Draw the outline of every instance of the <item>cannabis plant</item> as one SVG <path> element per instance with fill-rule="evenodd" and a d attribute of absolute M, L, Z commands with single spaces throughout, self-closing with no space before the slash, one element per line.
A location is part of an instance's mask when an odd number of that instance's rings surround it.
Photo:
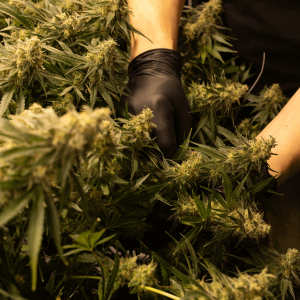
<path fill-rule="evenodd" d="M 299 252 L 293 248 L 282 254 L 278 245 L 273 249 L 262 246 L 271 229 L 261 210 L 261 204 L 278 217 L 269 199 L 277 181 L 268 175 L 268 161 L 274 153 L 276 138 L 255 139 L 256 135 L 278 114 L 288 100 L 282 93 L 278 84 L 266 88 L 258 95 L 250 94 L 245 81 L 253 75 L 244 63 L 237 65 L 234 56 L 224 62 L 221 52 L 235 53 L 220 17 L 222 1 L 212 0 L 195 8 L 186 8 L 182 16 L 178 48 L 183 60 L 182 81 L 194 120 L 193 128 L 172 159 L 165 159 L 154 138 L 153 112 L 147 107 L 136 116 L 120 105 L 120 96 L 131 93 L 126 88 L 131 39 L 134 34 L 143 34 L 129 24 L 130 10 L 126 0 L 42 0 L 0 0 L 1 43 L 0 53 L 0 299 L 88 299 L 92 300 L 137 299 L 292 299 L 299 299 Z"/>

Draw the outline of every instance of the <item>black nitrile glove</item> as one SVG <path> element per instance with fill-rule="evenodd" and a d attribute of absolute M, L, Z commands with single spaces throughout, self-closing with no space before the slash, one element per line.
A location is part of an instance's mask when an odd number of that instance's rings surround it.
<path fill-rule="evenodd" d="M 192 126 L 192 116 L 190 113 L 190 108 L 185 95 L 183 89 L 180 79 L 180 54 L 173 50 L 165 49 L 154 49 L 145 52 L 134 58 L 129 65 L 128 71 L 129 75 L 129 81 L 127 85 L 132 94 L 132 97 L 126 96 L 121 96 L 121 103 L 124 109 L 127 101 L 128 105 L 128 111 L 135 115 L 140 113 L 145 107 L 149 107 L 153 111 L 154 117 L 151 121 L 158 126 L 154 132 L 157 143 L 166 158 L 172 158 L 179 146 L 187 136 Z"/>

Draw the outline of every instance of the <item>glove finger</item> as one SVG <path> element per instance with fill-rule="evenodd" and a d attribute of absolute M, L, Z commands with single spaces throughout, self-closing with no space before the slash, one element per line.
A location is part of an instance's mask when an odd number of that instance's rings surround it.
<path fill-rule="evenodd" d="M 174 124 L 174 111 L 172 106 L 169 100 L 164 96 L 160 95 L 157 99 L 152 99 L 152 109 L 154 116 L 152 122 L 158 126 L 154 131 L 157 143 L 163 153 L 165 157 L 169 159 L 173 157 L 176 152 L 178 148 L 176 141 L 176 134 Z"/>
<path fill-rule="evenodd" d="M 181 111 L 176 114 L 175 115 L 175 120 L 177 137 L 177 141 L 178 145 L 181 145 L 187 137 L 192 127 L 193 120 L 193 116 L 190 112 L 189 114 L 190 108 L 187 102 L 186 103 L 186 104 L 181 106 Z"/>

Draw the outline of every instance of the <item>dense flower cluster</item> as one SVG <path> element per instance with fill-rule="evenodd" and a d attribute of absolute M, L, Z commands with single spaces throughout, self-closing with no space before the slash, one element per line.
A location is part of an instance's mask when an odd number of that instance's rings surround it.
<path fill-rule="evenodd" d="M 238 125 L 237 129 L 242 135 L 248 137 L 246 138 L 250 138 L 254 139 L 258 134 L 259 132 L 257 129 L 257 125 L 259 124 L 252 125 L 251 120 L 252 119 L 247 118 L 243 120 L 242 120 L 240 124 Z"/>
<path fill-rule="evenodd" d="M 284 96 L 280 87 L 279 84 L 273 84 L 271 87 L 267 88 L 265 92 L 261 95 L 263 95 L 263 99 L 265 102 L 266 107 L 268 105 L 267 103 L 269 102 L 274 103 L 280 105 L 285 105 L 288 99 L 286 96 Z"/>
<path fill-rule="evenodd" d="M 196 204 L 193 198 L 189 195 L 186 197 L 179 197 L 178 202 L 178 208 L 176 208 L 180 217 L 185 216 L 199 216 L 199 212 L 197 208 Z"/>
<path fill-rule="evenodd" d="M 101 157 L 105 155 L 109 155 L 116 154 L 116 148 L 119 143 L 120 136 L 120 132 L 118 133 L 113 124 L 110 120 L 106 120 L 101 123 L 100 127 L 100 131 L 96 137 L 93 146 L 93 150 L 97 157 Z"/>
<path fill-rule="evenodd" d="M 96 39 L 93 44 L 92 42 L 93 49 L 92 47 L 88 53 L 87 52 L 86 60 L 89 62 L 93 63 L 97 67 L 103 64 L 106 64 L 111 66 L 114 62 L 116 58 L 116 52 L 115 50 L 116 42 L 112 39 L 103 42 L 99 42 L 97 43 Z"/>
<path fill-rule="evenodd" d="M 284 256 L 283 253 L 280 258 L 279 265 L 281 268 L 280 272 L 282 273 L 284 278 L 290 279 L 294 277 L 294 274 L 296 274 L 299 272 L 300 254 L 298 250 L 297 249 L 289 248 Z"/>
<path fill-rule="evenodd" d="M 120 11 L 121 14 L 127 13 L 126 4 L 124 0 L 111 0 L 107 1 L 100 1 L 99 4 L 100 4 L 97 11 L 102 18 L 106 19 L 109 13 L 114 13 L 118 11 Z"/>
<path fill-rule="evenodd" d="M 246 141 L 246 143 L 236 147 L 229 148 L 223 151 L 226 153 L 227 158 L 225 161 L 225 165 L 228 165 L 234 173 L 235 172 L 244 168 L 246 171 L 249 167 L 258 169 L 259 170 L 262 164 L 262 163 L 266 163 L 272 154 L 272 148 L 274 148 L 276 144 L 275 138 L 271 136 L 267 139 L 258 139 L 250 140 Z"/>
<path fill-rule="evenodd" d="M 268 287 L 271 283 L 274 276 L 268 273 L 266 267 L 263 271 L 258 274 L 252 276 L 247 274 L 241 274 L 236 278 L 232 278 L 223 276 L 222 280 L 214 280 L 211 284 L 204 281 L 205 280 L 200 281 L 200 284 L 205 290 L 212 299 L 233 300 L 238 300 L 242 299 L 247 300 L 263 300 Z M 196 299 L 202 300 L 206 300 L 208 297 L 200 297 Z M 196 286 L 194 289 L 197 290 Z"/>
<path fill-rule="evenodd" d="M 62 31 L 62 40 L 68 39 L 75 36 L 75 32 L 83 26 L 86 22 L 77 12 L 73 12 L 73 14 L 69 15 L 64 12 L 53 16 L 50 22 L 43 25 L 44 28 L 50 27 L 54 27 Z"/>
<path fill-rule="evenodd" d="M 170 168 L 169 173 L 169 177 L 173 177 L 175 181 L 179 181 L 185 184 L 186 183 L 191 184 L 197 181 L 200 175 L 201 165 L 203 162 L 203 158 L 201 154 L 199 152 L 195 151 L 191 151 L 190 156 L 184 161 L 180 164 L 175 164 Z"/>
<path fill-rule="evenodd" d="M 253 121 L 258 122 L 262 126 L 268 124 L 277 115 L 287 102 L 288 102 L 289 98 L 283 95 L 282 91 L 279 84 L 274 84 L 269 87 L 265 86 L 265 87 L 261 92 L 259 96 L 250 95 L 250 99 L 251 103 L 249 105 L 254 107 L 253 112 L 257 114 L 253 117 Z"/>
<path fill-rule="evenodd" d="M 65 94 L 61 101 L 57 101 L 53 103 L 53 108 L 57 115 L 61 115 L 67 112 L 74 104 L 74 97 L 70 94 Z"/>
<path fill-rule="evenodd" d="M 222 0 L 213 0 L 203 4 L 202 10 L 198 10 L 196 14 L 192 18 L 184 27 L 184 32 L 187 36 L 190 41 L 200 36 L 201 32 L 203 35 L 201 38 L 201 45 L 207 45 L 207 37 L 206 33 L 209 33 L 214 30 L 215 23 L 217 18 L 222 10 Z"/>
<path fill-rule="evenodd" d="M 25 111 L 19 115 L 11 116 L 11 123 L 20 130 L 24 130 L 24 125 L 26 125 L 28 132 L 42 137 L 45 139 L 50 139 L 53 146 L 57 147 L 60 145 L 65 145 L 66 141 L 68 146 L 73 149 L 82 152 L 88 147 L 89 148 L 92 144 L 96 135 L 103 129 L 107 132 L 107 126 L 103 124 L 110 114 L 110 110 L 107 108 L 95 109 L 93 112 L 89 107 L 85 107 L 85 110 L 80 113 L 73 109 L 68 111 L 65 115 L 58 117 L 52 108 L 43 109 L 40 105 L 34 104 L 30 109 Z"/>
<path fill-rule="evenodd" d="M 154 275 L 156 269 L 156 265 L 152 262 L 148 264 L 144 264 L 138 265 L 136 261 L 138 257 L 134 255 L 133 257 L 123 258 L 120 259 L 120 265 L 118 274 L 117 281 L 120 285 L 124 285 L 126 281 L 129 281 L 128 286 L 131 287 L 146 286 L 144 285 L 151 286 L 156 285 L 157 281 Z"/>
<path fill-rule="evenodd" d="M 206 84 L 203 82 L 199 84 L 193 82 L 189 89 L 188 99 L 193 110 L 200 111 L 204 111 L 208 109 L 213 107 L 216 111 L 220 111 L 223 113 L 228 113 L 233 103 L 239 103 L 240 99 L 245 95 L 249 87 L 238 82 L 234 82 L 227 80 L 224 86 L 219 83 Z"/>
<path fill-rule="evenodd" d="M 133 145 L 141 147 L 148 144 L 152 139 L 150 134 L 157 126 L 153 123 L 151 121 L 154 116 L 152 112 L 149 108 L 145 108 L 139 115 L 133 117 L 128 121 L 124 119 L 124 124 L 123 128 L 128 130 L 122 134 L 121 142 L 126 145 Z"/>
<path fill-rule="evenodd" d="M 35 36 L 36 37 L 29 38 L 25 37 L 24 40 L 19 39 L 17 45 L 14 45 L 6 43 L 4 47 L 4 53 L 1 54 L 0 58 L 1 80 L 4 87 L 7 87 L 8 82 L 11 77 L 16 76 L 15 83 L 19 86 L 23 84 L 24 79 L 28 77 L 29 74 L 35 70 L 44 70 L 43 64 L 45 60 L 44 55 L 42 49 L 42 44 L 39 38 Z M 7 73 L 11 68 L 11 72 Z M 12 84 L 12 82 L 9 83 Z"/>
<path fill-rule="evenodd" d="M 234 229 L 234 235 L 244 236 L 252 239 L 259 240 L 259 238 L 263 238 L 271 231 L 271 226 L 267 224 L 263 219 L 263 213 L 255 212 L 250 208 L 246 209 L 237 209 L 233 211 L 228 213 L 228 216 L 241 220 L 241 225 Z M 236 222 L 232 221 L 232 219 L 226 218 L 221 221 L 228 225 L 230 224 L 236 226 Z M 222 231 L 230 230 L 226 227 L 220 227 Z M 250 215 L 249 213 L 250 210 Z"/>
<path fill-rule="evenodd" d="M 281 298 L 288 293 L 293 294 L 293 282 L 300 270 L 299 251 L 290 248 L 286 255 L 274 249 L 265 250 L 261 255 L 255 255 L 255 248 L 262 246 L 256 242 L 269 233 L 270 227 L 255 208 L 261 189 L 254 186 L 260 181 L 260 170 L 268 167 L 267 162 L 276 141 L 272 138 L 261 140 L 249 140 L 240 134 L 233 134 L 237 119 L 246 118 L 239 126 L 239 131 L 251 138 L 259 126 L 254 121 L 267 122 L 283 107 L 285 101 L 278 84 L 266 89 L 256 98 L 251 94 L 245 97 L 248 87 L 242 83 L 250 77 L 250 69 L 233 59 L 224 63 L 219 52 L 235 52 L 228 48 L 230 37 L 226 35 L 221 20 L 222 0 L 212 0 L 195 8 L 185 8 L 181 21 L 179 47 L 184 67 L 182 78 L 194 118 L 192 135 L 177 151 L 174 159 L 165 159 L 154 140 L 156 126 L 153 122 L 153 112 L 147 107 L 138 115 L 133 115 L 122 109 L 120 98 L 127 82 L 130 42 L 133 35 L 141 33 L 129 24 L 129 9 L 127 0 L 6 0 L 0 2 L 0 27 L 3 40 L 0 46 L 0 88 L 1 92 L 0 119 L 0 231 L 1 273 L 10 275 L 0 277 L 0 291 L 6 298 L 25 297 L 37 288 L 37 278 L 44 277 L 47 291 L 54 299 L 85 298 L 118 299 L 130 290 L 130 299 L 150 299 L 164 296 L 174 299 L 184 298 L 237 300 L 241 299 L 262 300 L 267 289 Z M 137 244 L 150 258 L 120 257 L 119 271 L 115 269 L 118 259 L 108 250 L 115 246 L 123 253 Z M 153 229 L 161 230 L 160 220 L 175 219 L 169 234 L 174 238 L 174 244 L 169 247 L 166 240 L 160 238 Z M 258 259 L 252 264 L 258 274 L 233 276 L 237 266 L 244 274 L 249 265 L 239 264 L 238 258 L 251 263 L 251 255 Z M 249 110 L 238 110 L 240 102 L 249 100 L 260 115 L 251 119 Z M 81 238 L 80 247 L 69 252 L 70 235 Z M 207 267 L 210 261 L 232 277 L 212 272 Z M 272 277 L 265 270 L 266 265 L 276 279 L 270 284 Z M 66 256 L 70 264 L 68 268 L 62 266 Z"/>
<path fill-rule="evenodd" d="M 44 61 L 44 57 L 41 48 L 41 43 L 40 39 L 36 37 L 33 37 L 29 39 L 27 38 L 24 42 L 19 40 L 18 44 L 18 48 L 15 53 L 17 57 L 17 68 L 19 69 L 19 73 L 21 72 L 25 73 L 29 67 L 42 68 L 43 68 L 42 65 Z"/>

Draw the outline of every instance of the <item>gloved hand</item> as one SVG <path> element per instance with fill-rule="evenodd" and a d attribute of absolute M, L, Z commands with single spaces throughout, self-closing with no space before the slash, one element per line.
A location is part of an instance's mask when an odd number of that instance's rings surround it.
<path fill-rule="evenodd" d="M 151 121 L 158 126 L 154 132 L 157 143 L 166 158 L 172 158 L 180 145 L 187 136 L 192 126 L 192 116 L 190 113 L 190 108 L 182 87 L 180 79 L 180 54 L 173 50 L 167 49 L 154 49 L 145 52 L 134 58 L 129 65 L 128 71 L 129 75 L 129 81 L 127 85 L 132 94 L 132 97 L 124 96 L 121 97 L 121 104 L 125 109 L 126 101 L 128 104 L 128 111 L 135 115 L 140 113 L 145 107 L 149 107 L 153 111 L 154 117 Z"/>

